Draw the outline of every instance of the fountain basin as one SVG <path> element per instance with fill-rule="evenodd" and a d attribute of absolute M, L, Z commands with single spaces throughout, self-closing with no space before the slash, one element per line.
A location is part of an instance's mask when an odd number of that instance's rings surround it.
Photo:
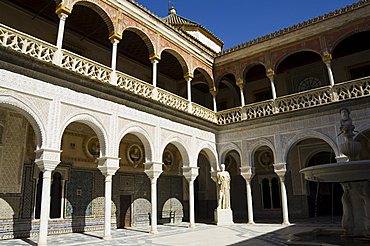
<path fill-rule="evenodd" d="M 305 168 L 299 171 L 303 174 L 306 180 L 317 182 L 338 182 L 342 183 L 347 182 L 353 182 L 370 180 L 370 160 L 362 160 L 358 161 L 352 161 L 340 163 L 333 163 L 314 166 Z"/>

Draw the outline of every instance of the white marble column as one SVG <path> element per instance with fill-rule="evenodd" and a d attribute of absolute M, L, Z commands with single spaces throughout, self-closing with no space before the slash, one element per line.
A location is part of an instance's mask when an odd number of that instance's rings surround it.
<path fill-rule="evenodd" d="M 285 180 L 284 176 L 279 176 L 280 181 L 281 199 L 282 207 L 283 219 L 283 223 L 284 225 L 288 225 L 290 224 L 289 219 L 288 204 L 287 197 L 287 193 L 285 185 Z"/>
<path fill-rule="evenodd" d="M 154 55 L 150 57 L 150 60 L 152 64 L 152 84 L 154 88 L 153 87 L 152 98 L 154 100 L 158 100 L 158 92 L 157 88 L 158 76 L 158 64 L 160 60 L 160 57 L 158 55 Z"/>
<path fill-rule="evenodd" d="M 159 177 L 162 172 L 162 163 L 158 162 L 149 162 L 144 164 L 145 166 L 145 172 L 149 178 L 151 182 L 151 229 L 150 233 L 154 234 L 158 233 L 157 228 L 157 181 Z"/>
<path fill-rule="evenodd" d="M 60 11 L 59 15 L 58 13 L 59 19 L 59 24 L 57 37 L 57 41 L 56 46 L 57 46 L 57 50 L 54 54 L 53 61 L 53 63 L 59 66 L 61 65 L 62 59 L 62 53 L 61 49 L 62 49 L 64 33 L 65 23 L 68 16 L 68 15 L 69 14 L 64 11 Z"/>
<path fill-rule="evenodd" d="M 238 79 L 236 82 L 236 83 L 238 86 L 240 90 L 241 104 L 242 107 L 245 106 L 244 88 L 244 80 L 242 79 Z"/>
<path fill-rule="evenodd" d="M 242 177 L 245 179 L 246 183 L 247 201 L 248 219 L 248 223 L 250 224 L 254 224 L 253 205 L 252 194 L 251 185 L 251 181 L 254 175 L 254 168 L 249 166 L 244 166 L 240 168 Z"/>
<path fill-rule="evenodd" d="M 119 168 L 119 158 L 113 157 L 102 157 L 98 159 L 98 164 L 99 162 L 98 168 L 105 177 L 105 187 L 104 210 L 104 217 L 105 221 L 104 226 L 104 234 L 103 239 L 106 240 L 110 240 L 111 238 L 111 217 L 112 195 L 112 177 L 116 172 Z"/>
<path fill-rule="evenodd" d="M 331 62 L 332 58 L 331 54 L 327 52 L 323 52 L 325 53 L 323 54 L 322 59 L 325 64 L 326 65 L 329 79 L 330 85 L 331 86 L 333 87 L 335 84 L 334 78 L 331 66 Z"/>
<path fill-rule="evenodd" d="M 212 94 L 213 100 L 213 108 L 214 112 L 217 112 L 217 104 L 216 97 L 217 91 L 216 87 L 212 87 L 214 88 L 210 88 L 210 93 Z"/>
<path fill-rule="evenodd" d="M 188 112 L 191 113 L 192 113 L 192 97 L 191 82 L 193 78 L 193 75 L 189 73 L 184 76 L 184 77 L 187 83 L 187 98 L 189 102 Z"/>
<path fill-rule="evenodd" d="M 270 81 L 271 88 L 273 100 L 275 100 L 277 96 L 276 95 L 276 90 L 274 81 L 275 73 L 272 69 L 268 69 L 267 74 L 266 74 Z"/>
<path fill-rule="evenodd" d="M 117 83 L 117 72 L 116 74 L 117 59 L 118 45 L 121 39 L 121 38 L 118 34 L 114 34 L 108 38 L 110 39 L 110 40 L 112 44 L 112 48 L 111 63 L 111 67 L 112 71 L 110 77 L 110 83 L 114 85 L 118 84 Z"/>
<path fill-rule="evenodd" d="M 65 198 L 65 186 L 66 180 L 61 180 L 61 213 L 60 218 L 62 219 L 64 218 L 64 214 Z"/>
<path fill-rule="evenodd" d="M 41 202 L 40 223 L 39 232 L 39 236 L 38 245 L 47 245 L 48 225 L 49 216 L 50 212 L 50 199 L 51 181 L 51 177 L 52 171 L 56 168 L 60 161 L 60 155 L 61 151 L 52 149 L 40 149 L 35 151 L 36 155 L 35 163 L 38 167 L 43 173 L 42 193 Z"/>
<path fill-rule="evenodd" d="M 195 202 L 194 195 L 194 182 L 196 178 L 198 175 L 198 167 L 183 167 L 183 174 L 189 184 L 189 222 L 190 222 L 189 226 L 190 228 L 194 228 L 195 226 L 195 205 L 194 200 Z"/>

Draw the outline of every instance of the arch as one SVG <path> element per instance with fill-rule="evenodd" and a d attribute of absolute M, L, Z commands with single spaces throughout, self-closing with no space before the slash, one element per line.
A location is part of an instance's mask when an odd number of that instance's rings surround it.
<path fill-rule="evenodd" d="M 244 80 L 246 77 L 246 75 L 250 69 L 256 66 L 261 65 L 264 67 L 266 72 L 267 72 L 267 68 L 265 64 L 261 62 L 254 62 L 249 64 L 246 65 L 246 67 L 245 65 L 242 73 Z"/>
<path fill-rule="evenodd" d="M 332 54 L 339 44 L 346 39 L 349 38 L 354 35 L 357 34 L 364 32 L 370 31 L 370 27 L 364 26 L 361 27 L 353 29 L 349 32 L 345 33 L 341 35 L 334 41 L 333 45 L 329 48 L 329 52 Z"/>
<path fill-rule="evenodd" d="M 72 0 L 69 5 L 66 6 L 73 11 L 73 7 L 76 5 L 79 5 L 87 7 L 91 9 L 97 13 L 104 21 L 108 28 L 109 34 L 117 33 L 117 31 L 115 27 L 114 22 L 111 17 L 111 15 L 108 11 L 109 8 L 104 8 L 98 4 L 94 2 L 96 2 L 97 1 L 89 0 Z"/>
<path fill-rule="evenodd" d="M 144 42 L 147 47 L 147 48 L 149 52 L 149 56 L 154 56 L 152 55 L 156 54 L 155 46 L 152 44 L 155 43 L 144 31 L 135 26 L 127 26 L 123 31 L 123 32 L 127 31 L 131 31 L 138 35 Z M 148 58 L 149 60 L 149 57 Z"/>
<path fill-rule="evenodd" d="M 233 150 L 235 150 L 239 155 L 241 159 L 242 157 L 242 152 L 240 148 L 237 144 L 233 143 L 227 143 L 227 144 L 221 147 L 219 151 L 219 154 L 220 162 L 223 163 L 225 162 L 225 160 L 227 153 Z"/>
<path fill-rule="evenodd" d="M 198 147 L 196 152 L 194 153 L 199 153 L 195 156 L 198 160 L 199 155 L 201 152 L 202 151 L 205 153 L 207 158 L 210 163 L 211 171 L 215 171 L 219 170 L 219 166 L 217 156 L 217 152 L 213 146 L 210 145 L 212 144 L 207 143 L 203 143 Z M 196 159 L 194 163 L 198 163 Z"/>
<path fill-rule="evenodd" d="M 72 123 L 74 122 L 78 122 L 83 123 L 91 127 L 96 134 L 98 138 L 100 147 L 101 156 L 106 156 L 108 147 L 107 148 L 107 143 L 108 137 L 107 132 L 103 124 L 95 117 L 94 116 L 87 113 L 79 113 L 66 118 L 64 122 L 61 124 L 62 126 L 59 133 L 58 132 L 57 145 L 60 149 L 61 147 L 61 143 L 62 137 L 66 128 Z"/>
<path fill-rule="evenodd" d="M 119 150 L 119 145 L 122 139 L 128 134 L 132 134 L 139 138 L 141 142 L 142 142 L 144 146 L 145 158 L 145 162 L 151 162 L 153 159 L 153 142 L 151 138 L 149 133 L 146 130 L 139 126 L 132 124 L 133 125 L 129 125 L 121 131 L 118 135 L 118 142 L 114 145 L 116 150 L 117 150 L 117 155 Z"/>
<path fill-rule="evenodd" d="M 162 156 L 167 145 L 169 144 L 173 144 L 179 151 L 183 162 L 183 166 L 185 167 L 189 167 L 190 165 L 190 158 L 189 154 L 190 152 L 186 144 L 185 145 L 185 141 L 180 138 L 176 136 L 170 136 L 167 140 L 163 142 L 161 147 L 160 150 L 161 155 L 159 156 Z"/>
<path fill-rule="evenodd" d="M 24 116 L 28 121 L 31 125 L 35 133 L 37 149 L 39 149 L 45 144 L 46 136 L 45 127 L 38 112 L 36 112 L 36 107 L 26 99 L 19 95 L 6 95 L 2 94 L 4 95 L 0 95 L 0 105 L 14 110 L 18 112 Z M 29 105 L 33 105 L 32 109 Z"/>
<path fill-rule="evenodd" d="M 304 49 L 296 50 L 282 55 L 282 56 L 277 59 L 275 65 L 271 66 L 273 67 L 275 72 L 277 73 L 278 69 L 282 62 L 288 58 L 289 57 L 296 54 L 306 52 L 310 52 L 316 54 L 320 57 L 320 61 L 322 61 L 322 54 L 321 54 L 317 51 L 312 49 L 308 49 L 306 48 Z"/>
<path fill-rule="evenodd" d="M 299 132 L 285 144 L 286 148 L 284 149 L 283 150 L 283 155 L 284 161 L 287 160 L 287 159 L 290 149 L 300 141 L 311 138 L 315 138 L 320 139 L 324 141 L 331 147 L 337 157 L 338 155 L 339 157 L 340 153 L 339 149 L 337 146 L 334 140 L 333 140 L 328 136 L 322 133 L 312 130 L 303 130 Z"/>
<path fill-rule="evenodd" d="M 207 71 L 202 68 L 198 66 L 199 67 L 195 67 L 191 72 L 193 75 L 197 69 L 204 77 L 205 77 L 206 81 L 207 82 L 209 86 L 213 86 L 215 84 L 211 76 Z"/>
<path fill-rule="evenodd" d="M 265 138 L 263 138 L 258 140 L 256 141 L 258 142 L 254 142 L 251 146 L 250 144 L 250 149 L 251 151 L 248 156 L 249 156 L 251 164 L 251 167 L 255 167 L 254 158 L 255 152 L 261 147 L 266 146 L 272 150 L 274 158 L 274 163 L 277 163 L 277 159 L 276 150 L 274 144 L 269 140 Z"/>
<path fill-rule="evenodd" d="M 170 48 L 165 48 L 161 50 L 159 56 L 161 57 L 163 52 L 167 52 L 175 57 L 179 62 L 183 70 L 184 75 L 188 73 L 189 73 L 189 67 L 186 61 L 182 56 L 182 55 L 177 52 L 177 51 Z"/>
<path fill-rule="evenodd" d="M 354 129 L 358 132 L 355 132 L 354 140 L 355 139 L 356 140 L 366 131 L 370 130 L 370 123 L 369 121 L 365 121 L 357 127 Z"/>

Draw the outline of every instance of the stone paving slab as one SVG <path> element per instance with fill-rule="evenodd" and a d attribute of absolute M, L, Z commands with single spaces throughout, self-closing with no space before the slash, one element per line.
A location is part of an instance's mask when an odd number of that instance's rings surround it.
<path fill-rule="evenodd" d="M 219 226 L 207 224 L 197 224 L 195 228 L 188 228 L 188 223 L 183 223 L 176 225 L 158 225 L 159 234 L 149 234 L 150 227 L 135 228 L 112 230 L 112 240 L 106 241 L 102 239 L 103 231 L 65 234 L 61 235 L 52 235 L 48 237 L 48 241 L 49 245 L 55 245 L 59 246 L 66 245 L 70 246 L 75 245 L 122 245 L 126 246 L 133 245 L 142 245 L 165 246 L 175 245 L 182 246 L 188 245 L 195 246 L 210 245 L 214 246 L 233 245 L 273 246 L 286 245 L 287 240 L 291 238 L 293 234 L 305 231 L 309 231 L 316 227 L 332 227 L 337 225 L 298 224 L 285 225 L 277 224 L 236 224 L 228 226 Z M 26 245 L 37 245 L 37 238 L 29 238 L 27 239 L 12 239 L 0 241 L 0 246 L 7 245 L 23 246 Z"/>

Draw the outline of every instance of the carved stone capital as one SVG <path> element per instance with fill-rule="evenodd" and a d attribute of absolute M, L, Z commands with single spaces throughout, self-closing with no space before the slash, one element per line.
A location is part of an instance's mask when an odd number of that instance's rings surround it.
<path fill-rule="evenodd" d="M 152 54 L 151 56 L 150 54 L 149 60 L 153 63 L 158 63 L 160 60 L 160 56 L 157 54 Z"/>
<path fill-rule="evenodd" d="M 193 79 L 194 75 L 191 73 L 187 73 L 184 75 L 184 79 L 187 81 Z"/>
<path fill-rule="evenodd" d="M 250 182 L 253 177 L 255 173 L 255 168 L 253 167 L 248 166 L 244 166 L 240 168 L 241 174 L 242 177 L 248 182 Z"/>
<path fill-rule="evenodd" d="M 65 18 L 69 16 L 71 14 L 71 10 L 63 4 L 59 4 L 59 5 L 56 10 L 55 13 L 59 16 L 60 16 L 63 14 L 67 16 Z"/>
<path fill-rule="evenodd" d="M 209 90 L 212 95 L 215 96 L 217 93 L 218 92 L 216 87 L 214 86 L 209 89 Z"/>
<path fill-rule="evenodd" d="M 322 56 L 322 61 L 326 64 L 330 63 L 332 59 L 332 56 L 329 52 L 325 51 Z"/>
<path fill-rule="evenodd" d="M 163 163 L 159 162 L 146 162 L 148 163 L 144 163 L 145 169 L 144 171 L 149 178 L 149 179 L 153 180 L 158 178 L 163 171 L 163 167 L 162 169 Z"/>
<path fill-rule="evenodd" d="M 98 168 L 104 176 L 110 176 L 114 175 L 119 168 L 119 162 L 120 158 L 114 157 L 109 157 L 105 156 L 97 159 L 98 161 Z"/>
<path fill-rule="evenodd" d="M 280 179 L 285 177 L 285 174 L 287 170 L 286 169 L 286 163 L 275 163 L 277 164 L 273 164 L 274 170 L 274 172 L 278 175 Z"/>
<path fill-rule="evenodd" d="M 113 33 L 109 36 L 109 41 L 110 39 L 111 43 L 116 43 L 118 44 L 122 39 L 122 35 L 119 34 L 115 32 Z"/>
<path fill-rule="evenodd" d="M 237 86 L 241 88 L 242 90 L 244 86 L 244 80 L 240 78 L 236 80 L 236 82 Z"/>
<path fill-rule="evenodd" d="M 195 180 L 199 173 L 199 167 L 182 167 L 183 171 L 183 174 L 186 179 L 188 182 L 193 181 Z"/>
<path fill-rule="evenodd" d="M 275 73 L 273 69 L 269 68 L 267 71 L 266 76 L 270 79 L 274 77 L 275 75 Z"/>
<path fill-rule="evenodd" d="M 62 151 L 58 149 L 48 149 L 44 148 L 44 149 L 35 150 L 36 156 L 35 162 L 39 169 L 44 172 L 47 171 L 53 171 L 57 166 L 60 162 L 60 156 Z"/>

